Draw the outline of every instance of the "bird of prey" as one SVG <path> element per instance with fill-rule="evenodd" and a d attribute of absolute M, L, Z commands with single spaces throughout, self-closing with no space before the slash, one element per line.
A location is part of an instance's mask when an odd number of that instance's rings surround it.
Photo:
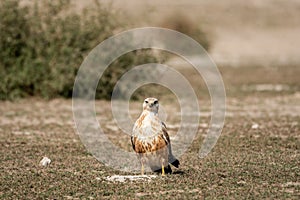
<path fill-rule="evenodd" d="M 141 174 L 144 175 L 144 166 L 147 165 L 151 168 L 152 171 L 161 173 L 163 177 L 167 173 L 171 173 L 172 170 L 169 163 L 178 168 L 180 163 L 172 154 L 170 138 L 169 137 L 166 126 L 159 118 L 158 115 L 159 104 L 158 99 L 154 98 L 146 98 L 143 103 L 143 111 L 140 116 L 135 123 L 133 128 L 133 132 L 131 138 L 132 147 L 137 154 L 137 156 L 141 164 Z"/>

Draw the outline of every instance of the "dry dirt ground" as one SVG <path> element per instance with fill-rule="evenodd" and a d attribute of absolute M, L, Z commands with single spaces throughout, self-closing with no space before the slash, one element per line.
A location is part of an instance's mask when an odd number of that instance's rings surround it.
<path fill-rule="evenodd" d="M 13 102 L 0 102 L 0 152 L 0 199 L 67 198 L 98 198 L 117 199 L 124 198 L 164 199 L 168 198 L 183 199 L 247 198 L 252 199 L 270 198 L 277 199 L 300 199 L 300 102 L 299 83 L 295 77 L 300 73 L 294 68 L 285 68 L 284 72 L 267 70 L 273 77 L 272 81 L 265 79 L 264 85 L 259 80 L 262 69 L 236 72 L 236 68 L 221 69 L 227 89 L 227 108 L 225 126 L 216 146 L 208 156 L 203 159 L 198 158 L 198 152 L 206 133 L 210 117 L 209 99 L 200 97 L 201 107 L 205 114 L 201 116 L 197 137 L 187 152 L 179 158 L 181 162 L 180 169 L 174 170 L 174 174 L 163 177 L 159 176 L 148 180 L 138 180 L 121 182 L 108 180 L 107 176 L 134 174 L 117 171 L 98 162 L 85 148 L 76 132 L 73 120 L 71 100 L 57 99 L 49 101 L 34 99 L 26 99 Z M 110 101 L 96 101 L 96 114 L 101 125 L 114 143 L 131 152 L 130 140 L 129 136 L 121 132 L 112 122 L 110 110 Z M 179 116 L 172 106 L 172 101 L 162 98 L 161 102 L 167 115 L 166 122 L 170 129 L 170 134 L 176 134 Z M 135 118 L 140 111 L 140 102 L 132 102 L 130 108 Z M 39 162 L 44 156 L 49 157 L 52 161 L 48 167 L 39 166 Z M 231 80 L 237 72 L 241 78 Z"/>

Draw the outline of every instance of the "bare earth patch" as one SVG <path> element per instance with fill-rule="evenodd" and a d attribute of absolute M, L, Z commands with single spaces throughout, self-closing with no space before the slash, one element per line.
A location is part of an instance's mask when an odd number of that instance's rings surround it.
<path fill-rule="evenodd" d="M 107 176 L 105 179 L 105 180 L 113 182 L 118 182 L 135 181 L 151 181 L 151 179 L 154 179 L 158 176 L 156 175 L 115 175 L 111 176 Z"/>

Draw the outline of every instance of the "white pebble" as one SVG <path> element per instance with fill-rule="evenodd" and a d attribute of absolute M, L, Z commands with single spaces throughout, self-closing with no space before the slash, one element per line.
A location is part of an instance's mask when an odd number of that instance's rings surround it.
<path fill-rule="evenodd" d="M 254 129 L 256 129 L 260 126 L 257 124 L 253 124 L 251 128 Z"/>
<path fill-rule="evenodd" d="M 44 158 L 40 161 L 40 165 L 45 167 L 49 165 L 51 162 L 51 160 L 47 157 L 42 157 Z"/>

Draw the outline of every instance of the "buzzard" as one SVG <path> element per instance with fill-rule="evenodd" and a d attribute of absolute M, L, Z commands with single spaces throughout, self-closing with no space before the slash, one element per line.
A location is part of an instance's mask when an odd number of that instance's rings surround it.
<path fill-rule="evenodd" d="M 143 103 L 143 112 L 134 124 L 133 131 L 131 138 L 132 147 L 137 154 L 137 156 L 141 164 L 141 174 L 144 175 L 144 166 L 147 165 L 155 172 L 161 172 L 163 177 L 166 173 L 171 173 L 172 171 L 169 163 L 178 168 L 180 163 L 172 154 L 170 138 L 169 137 L 166 126 L 158 117 L 159 101 L 155 98 L 146 98 Z"/>

